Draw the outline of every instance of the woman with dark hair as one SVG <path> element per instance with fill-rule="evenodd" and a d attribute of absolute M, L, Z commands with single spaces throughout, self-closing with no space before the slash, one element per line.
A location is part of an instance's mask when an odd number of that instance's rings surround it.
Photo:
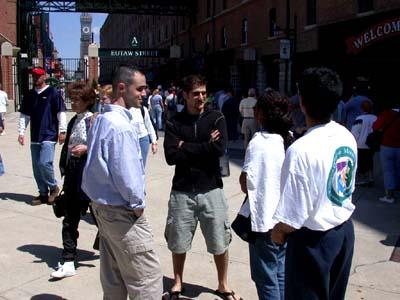
<path fill-rule="evenodd" d="M 271 240 L 271 231 L 274 225 L 272 218 L 274 214 L 280 198 L 280 185 L 281 169 L 285 156 L 285 150 L 293 140 L 292 134 L 289 130 L 292 124 L 288 115 L 288 100 L 275 91 L 271 90 L 258 99 L 254 108 L 254 116 L 261 130 L 255 133 L 248 146 L 246 152 L 244 165 L 239 179 L 242 191 L 247 194 L 247 199 L 239 213 L 247 217 L 250 216 L 252 229 L 256 236 L 255 243 L 249 243 L 251 276 L 256 285 L 259 299 L 284 299 L 284 279 L 285 253 L 286 245 L 275 245 Z"/>
<path fill-rule="evenodd" d="M 72 276 L 76 274 L 74 262 L 76 256 L 78 233 L 78 225 L 82 214 L 86 213 L 90 201 L 86 195 L 81 189 L 82 174 L 86 162 L 87 154 L 87 135 L 92 114 L 89 110 L 95 102 L 96 95 L 94 90 L 82 82 L 75 82 L 69 87 L 68 92 L 71 99 L 72 110 L 77 114 L 69 121 L 66 139 L 62 149 L 60 161 L 60 167 L 61 175 L 65 176 L 63 189 L 66 197 L 65 212 L 65 216 L 63 220 L 62 235 L 63 244 L 62 263 L 58 263 L 58 269 L 50 275 L 54 278 L 62 278 Z"/>

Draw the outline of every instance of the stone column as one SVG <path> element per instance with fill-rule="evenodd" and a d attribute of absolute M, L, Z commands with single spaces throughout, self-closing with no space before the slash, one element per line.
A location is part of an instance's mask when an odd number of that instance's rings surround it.
<path fill-rule="evenodd" d="M 98 47 L 96 43 L 93 43 L 89 45 L 88 50 L 88 54 L 89 60 L 88 58 L 89 69 L 88 76 L 89 84 L 91 85 L 94 79 L 97 83 L 98 82 L 99 72 L 98 64 L 99 60 L 98 55 Z"/>
<path fill-rule="evenodd" d="M 13 48 L 10 42 L 3 42 L 1 45 L 1 60 L 2 84 L 3 90 L 7 93 L 9 100 L 13 100 L 15 98 L 14 97 L 13 75 L 12 70 L 13 67 L 12 62 Z"/>

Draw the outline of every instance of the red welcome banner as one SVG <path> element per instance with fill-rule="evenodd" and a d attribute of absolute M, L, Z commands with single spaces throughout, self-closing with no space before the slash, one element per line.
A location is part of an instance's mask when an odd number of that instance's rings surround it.
<path fill-rule="evenodd" d="M 347 53 L 352 53 L 356 54 L 367 47 L 377 42 L 396 35 L 400 35 L 400 17 L 397 18 L 381 22 L 370 27 L 356 36 L 353 36 L 346 39 Z"/>

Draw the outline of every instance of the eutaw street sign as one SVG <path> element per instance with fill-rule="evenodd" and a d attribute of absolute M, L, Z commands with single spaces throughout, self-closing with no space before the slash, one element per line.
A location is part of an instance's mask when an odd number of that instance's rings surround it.
<path fill-rule="evenodd" d="M 146 49 L 142 48 L 130 49 L 117 49 L 103 48 L 99 48 L 99 57 L 133 57 L 131 58 L 138 57 L 143 57 L 162 58 L 166 58 L 170 56 L 170 50 L 168 49 Z"/>

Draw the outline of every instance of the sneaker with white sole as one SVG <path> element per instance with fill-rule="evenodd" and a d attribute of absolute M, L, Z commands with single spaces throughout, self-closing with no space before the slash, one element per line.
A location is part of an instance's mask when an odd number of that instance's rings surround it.
<path fill-rule="evenodd" d="M 58 263 L 57 271 L 54 271 L 51 275 L 52 278 L 59 278 L 59 279 L 76 275 L 76 272 L 73 260 L 68 262 L 64 262 L 64 264 Z"/>
<path fill-rule="evenodd" d="M 382 196 L 384 197 L 380 197 L 379 200 L 379 201 L 387 203 L 392 204 L 396 201 L 395 200 L 394 198 L 389 198 L 386 196 Z"/>

